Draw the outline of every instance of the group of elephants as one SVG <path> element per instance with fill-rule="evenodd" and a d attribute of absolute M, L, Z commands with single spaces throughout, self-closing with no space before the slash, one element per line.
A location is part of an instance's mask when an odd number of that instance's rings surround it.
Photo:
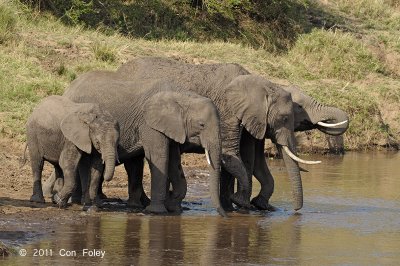
<path fill-rule="evenodd" d="M 213 203 L 221 215 L 234 209 L 233 204 L 241 208 L 273 209 L 269 202 L 274 189 L 274 180 L 266 164 L 264 153 L 265 138 L 271 139 L 281 152 L 291 182 L 295 211 L 303 207 L 303 193 L 299 162 L 311 165 L 320 161 L 306 161 L 297 157 L 294 132 L 315 129 L 331 135 L 344 134 L 349 124 L 347 114 L 338 108 L 324 106 L 294 86 L 278 85 L 258 75 L 251 74 L 240 65 L 227 63 L 194 65 L 167 58 L 155 57 L 139 57 L 122 65 L 117 71 L 91 71 L 80 76 L 70 84 L 63 96 L 50 96 L 40 103 L 27 122 L 27 139 L 34 179 L 32 201 L 44 202 L 41 180 L 43 162 L 47 161 L 54 165 L 53 176 L 45 183 L 44 190 L 54 194 L 53 200 L 63 207 L 71 196 L 77 201 L 96 205 L 102 197 L 101 182 L 112 178 L 116 164 L 123 163 L 128 176 L 129 206 L 140 208 L 152 213 L 182 212 L 181 203 L 186 194 L 187 186 L 181 165 L 181 153 L 206 153 L 210 174 L 210 192 Z M 151 175 L 151 201 L 146 195 L 142 186 L 144 158 L 148 161 Z M 250 201 L 253 175 L 262 185 L 258 195 Z M 238 178 L 236 193 L 234 187 L 234 178 Z"/>

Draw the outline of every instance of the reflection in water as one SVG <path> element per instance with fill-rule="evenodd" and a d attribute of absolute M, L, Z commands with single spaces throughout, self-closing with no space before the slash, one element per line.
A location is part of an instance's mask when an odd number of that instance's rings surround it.
<path fill-rule="evenodd" d="M 65 229 L 62 224 L 46 241 L 24 246 L 30 253 L 34 248 L 53 249 L 53 257 L 33 258 L 42 265 L 67 264 L 72 261 L 76 264 L 123 265 L 219 265 L 239 264 L 318 265 L 396 265 L 400 259 L 399 245 L 400 241 L 400 180 L 397 172 L 400 168 L 400 154 L 362 154 L 350 153 L 343 157 L 324 157 L 323 164 L 307 167 L 310 172 L 303 175 L 305 206 L 299 214 L 291 211 L 291 198 L 290 185 L 280 161 L 268 162 L 276 179 L 275 192 L 271 202 L 281 210 L 271 213 L 232 214 L 229 219 L 224 219 L 208 211 L 202 205 L 180 216 L 143 216 L 129 213 L 103 213 L 87 216 L 86 223 L 69 225 Z M 106 251 L 105 258 L 83 257 L 81 251 L 86 248 Z M 6 262 L 11 264 L 31 263 L 32 256 L 7 258 Z M 77 257 L 61 257 L 57 252 L 62 249 L 77 251 Z"/>
<path fill-rule="evenodd" d="M 290 215 L 284 214 L 274 221 L 270 221 L 270 217 L 237 215 L 231 219 L 224 219 L 217 216 L 203 217 L 176 216 L 170 217 L 148 217 L 118 214 L 114 215 L 107 214 L 88 218 L 86 224 L 77 224 L 56 232 L 49 240 L 23 247 L 31 254 L 34 249 L 53 249 L 53 257 L 34 258 L 34 260 L 47 265 L 72 261 L 84 265 L 91 263 L 108 265 L 114 263 L 125 265 L 157 265 L 196 264 L 205 265 L 239 263 L 261 264 L 279 262 L 296 262 L 298 257 L 298 251 L 301 241 L 301 226 L 299 222 L 302 216 L 294 214 Z M 103 259 L 83 256 L 82 249 L 107 251 Z M 31 261 L 32 257 L 8 258 L 9 262 L 27 263 Z M 68 251 L 76 251 L 76 257 L 62 257 L 61 255 L 68 254 Z"/>

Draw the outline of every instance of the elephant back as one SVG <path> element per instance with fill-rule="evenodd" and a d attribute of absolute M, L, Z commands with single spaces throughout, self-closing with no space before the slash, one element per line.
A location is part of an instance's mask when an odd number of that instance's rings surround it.
<path fill-rule="evenodd" d="M 157 57 L 139 57 L 122 65 L 116 72 L 121 79 L 131 80 L 152 79 L 158 79 L 169 80 L 174 82 L 183 88 L 189 90 L 196 92 L 203 96 L 207 97 L 213 100 L 217 95 L 213 92 L 226 86 L 236 77 L 240 75 L 248 74 L 249 72 L 241 66 L 237 64 L 198 64 L 198 65 L 186 63 L 169 58 Z"/>

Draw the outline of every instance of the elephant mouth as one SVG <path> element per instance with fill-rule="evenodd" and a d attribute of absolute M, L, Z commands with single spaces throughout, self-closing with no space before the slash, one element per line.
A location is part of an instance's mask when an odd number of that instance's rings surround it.
<path fill-rule="evenodd" d="M 298 126 L 297 125 L 294 131 L 302 131 L 311 130 L 317 128 L 317 124 L 313 124 L 311 121 L 307 120 L 304 120 L 300 122 Z"/>

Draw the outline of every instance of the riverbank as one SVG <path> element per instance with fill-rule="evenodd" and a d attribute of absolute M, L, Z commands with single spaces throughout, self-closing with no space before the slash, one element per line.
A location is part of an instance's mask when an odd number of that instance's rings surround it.
<path fill-rule="evenodd" d="M 2 63 L 0 67 L 0 137 L 9 139 L 17 143 L 23 143 L 25 139 L 24 130 L 26 119 L 40 99 L 52 94 L 62 94 L 67 85 L 80 74 L 95 69 L 115 69 L 122 63 L 137 56 L 167 56 L 191 63 L 232 62 L 241 64 L 252 72 L 257 73 L 281 84 L 295 83 L 320 102 L 341 108 L 348 112 L 351 120 L 349 129 L 344 136 L 344 150 L 355 150 L 399 147 L 400 123 L 400 45 L 396 34 L 400 28 L 400 13 L 398 1 L 383 1 L 382 6 L 374 6 L 376 1 L 305 1 L 306 5 L 299 10 L 307 20 L 300 31 L 293 35 L 293 41 L 288 42 L 286 51 L 273 52 L 260 46 L 221 41 L 216 37 L 205 42 L 157 38 L 148 39 L 128 37 L 115 32 L 98 29 L 88 29 L 79 25 L 67 26 L 58 18 L 48 12 L 42 12 L 12 0 L 3 0 L 0 4 L 0 59 Z M 317 132 L 309 132 L 305 135 L 315 146 L 326 147 L 325 136 Z M 374 11 L 377 7 L 385 12 L 383 16 Z M 274 35 L 269 38 L 279 38 Z"/>

